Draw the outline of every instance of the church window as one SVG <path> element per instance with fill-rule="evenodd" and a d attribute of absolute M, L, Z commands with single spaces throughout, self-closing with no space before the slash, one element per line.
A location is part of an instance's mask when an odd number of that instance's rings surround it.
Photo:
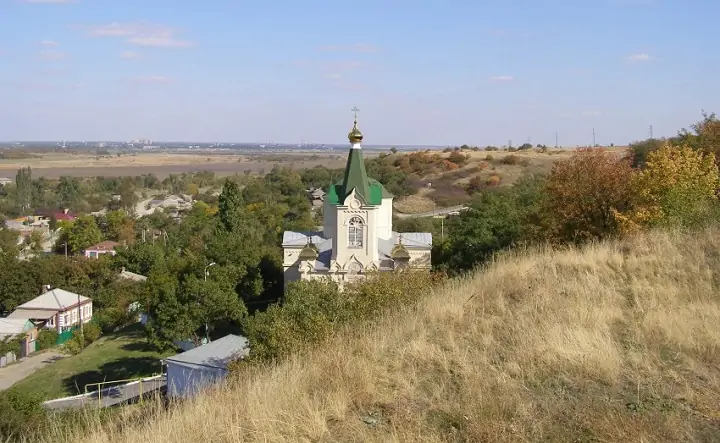
<path fill-rule="evenodd" d="M 349 222 L 348 229 L 348 247 L 353 248 L 362 248 L 363 246 L 364 225 L 362 219 L 358 217 L 352 217 Z"/>

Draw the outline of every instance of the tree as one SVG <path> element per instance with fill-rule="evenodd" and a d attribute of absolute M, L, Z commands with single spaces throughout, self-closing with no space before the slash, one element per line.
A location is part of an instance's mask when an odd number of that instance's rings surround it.
<path fill-rule="evenodd" d="M 648 154 L 645 167 L 634 175 L 631 184 L 634 194 L 633 209 L 626 214 L 616 214 L 627 232 L 643 227 L 662 224 L 666 225 L 689 226 L 701 224 L 708 219 L 709 215 L 718 209 L 716 191 L 720 186 L 720 178 L 713 154 L 694 149 L 688 145 L 677 147 L 666 143 L 663 147 Z"/>
<path fill-rule="evenodd" d="M 102 233 L 97 225 L 95 217 L 91 215 L 88 215 L 79 217 L 69 225 L 68 229 L 62 229 L 66 232 L 68 248 L 74 253 L 80 252 L 89 246 L 99 243 L 102 239 Z"/>
<path fill-rule="evenodd" d="M 696 123 L 690 126 L 690 130 L 684 129 L 680 131 L 674 142 L 682 146 L 687 146 L 705 153 L 714 153 L 716 162 L 720 161 L 720 120 L 716 117 L 715 113 L 708 113 L 704 111 L 702 113 L 703 119 Z"/>
<path fill-rule="evenodd" d="M 22 213 L 28 210 L 32 207 L 33 185 L 31 167 L 24 167 L 17 171 L 15 185 L 16 183 L 17 203 Z"/>
<path fill-rule="evenodd" d="M 656 139 L 648 139 L 644 141 L 631 143 L 629 147 L 631 152 L 632 162 L 632 166 L 636 168 L 640 168 L 644 166 L 648 155 L 664 146 L 665 142 L 664 140 Z"/>
<path fill-rule="evenodd" d="M 56 191 L 58 198 L 58 202 L 62 208 L 66 208 L 75 207 L 78 201 L 80 194 L 80 183 L 77 179 L 72 177 L 61 176 Z"/>
<path fill-rule="evenodd" d="M 231 230 L 236 224 L 234 217 L 239 208 L 245 204 L 237 182 L 227 178 L 224 183 L 219 199 L 219 207 L 218 214 L 221 222 L 226 230 Z"/>
<path fill-rule="evenodd" d="M 578 150 L 571 158 L 556 163 L 548 177 L 544 190 L 546 197 L 543 203 L 543 212 L 549 216 L 548 233 L 551 239 L 565 241 L 578 242 L 595 239 L 600 239 L 619 233 L 619 224 L 616 214 L 626 212 L 631 204 L 633 191 L 630 184 L 633 171 L 630 159 L 620 157 L 611 152 L 600 149 L 587 148 Z"/>
<path fill-rule="evenodd" d="M 511 187 L 478 194 L 470 205 L 470 209 L 449 220 L 445 228 L 448 233 L 446 242 L 435 247 L 433 253 L 433 260 L 435 268 L 453 273 L 469 270 L 486 260 L 495 253 L 532 237 L 535 232 L 530 228 L 535 225 L 541 197 L 542 179 L 534 177 L 530 177 L 519 180 Z"/>

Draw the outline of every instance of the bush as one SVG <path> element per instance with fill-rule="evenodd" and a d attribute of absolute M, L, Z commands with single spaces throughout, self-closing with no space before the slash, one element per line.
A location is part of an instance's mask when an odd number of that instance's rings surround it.
<path fill-rule="evenodd" d="M 495 186 L 499 185 L 500 181 L 501 181 L 501 177 L 497 175 L 491 175 L 486 181 L 486 185 L 491 186 Z"/>
<path fill-rule="evenodd" d="M 507 155 L 502 159 L 502 163 L 504 164 L 511 165 L 517 165 L 521 163 L 522 159 L 520 156 L 511 154 L 512 155 Z"/>
<path fill-rule="evenodd" d="M 484 149 L 487 151 L 499 151 L 499 148 L 495 146 L 488 146 Z"/>
<path fill-rule="evenodd" d="M 578 149 L 569 159 L 556 163 L 548 176 L 545 188 L 544 211 L 550 218 L 548 233 L 552 239 L 564 241 L 578 242 L 609 237 L 619 233 L 620 224 L 616 214 L 625 212 L 629 209 L 633 195 L 631 184 L 633 172 L 629 159 L 621 158 L 611 152 L 595 148 Z"/>
<path fill-rule="evenodd" d="M 12 389 L 0 392 L 0 441 L 11 441 L 15 440 L 20 441 L 31 441 L 32 437 L 41 431 L 39 428 L 46 416 L 45 412 L 41 405 L 41 399 L 38 395 L 25 392 L 19 392 Z"/>
<path fill-rule="evenodd" d="M 448 160 L 453 163 L 458 165 L 459 166 L 463 166 L 467 163 L 469 159 L 469 155 L 463 153 L 459 151 L 454 151 L 448 156 Z"/>
<path fill-rule="evenodd" d="M 489 162 L 494 160 L 494 159 L 493 155 L 489 154 L 487 154 L 485 158 L 486 159 L 484 160 Z"/>
<path fill-rule="evenodd" d="M 102 333 L 100 326 L 94 322 L 91 322 L 84 325 L 83 330 L 84 342 L 84 346 L 87 346 L 92 343 L 96 341 L 101 337 Z"/>
<path fill-rule="evenodd" d="M 287 357 L 291 354 L 327 339 L 342 326 L 351 322 L 370 320 L 378 315 L 385 309 L 410 304 L 420 294 L 427 293 L 434 281 L 431 273 L 418 271 L 406 271 L 397 273 L 385 272 L 376 274 L 356 284 L 347 284 L 342 293 L 338 289 L 337 285 L 329 281 L 297 281 L 289 284 L 282 305 L 272 305 L 266 312 L 259 312 L 243 320 L 242 325 L 244 333 L 249 340 L 252 351 L 246 362 L 270 361 Z"/>
<path fill-rule="evenodd" d="M 76 355 L 80 353 L 84 347 L 84 342 L 79 329 L 76 329 L 73 333 L 71 338 L 62 345 L 64 351 L 71 355 Z"/>
<path fill-rule="evenodd" d="M 59 335 L 56 330 L 52 329 L 42 329 L 39 333 L 36 341 L 38 350 L 50 349 L 56 345 Z"/>

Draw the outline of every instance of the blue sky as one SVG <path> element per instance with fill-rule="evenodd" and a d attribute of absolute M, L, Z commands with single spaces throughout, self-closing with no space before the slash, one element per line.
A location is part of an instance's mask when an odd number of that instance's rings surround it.
<path fill-rule="evenodd" d="M 526 142 L 554 144 L 556 131 L 561 145 L 590 144 L 594 127 L 598 143 L 622 143 L 647 137 L 652 124 L 656 136 L 670 135 L 701 118 L 701 110 L 720 111 L 720 57 L 714 49 L 720 37 L 718 0 L 451 0 L 275 1 L 213 0 L 0 0 L 0 140 L 121 140 L 254 141 L 343 143 L 352 123 L 352 106 L 360 108 L 360 125 L 368 144 L 488 145 Z"/>

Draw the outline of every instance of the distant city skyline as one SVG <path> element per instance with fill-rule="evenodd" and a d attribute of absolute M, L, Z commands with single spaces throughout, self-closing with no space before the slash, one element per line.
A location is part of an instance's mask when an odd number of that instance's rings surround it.
<path fill-rule="evenodd" d="M 453 1 L 439 2 L 411 0 L 347 2 L 279 0 L 268 2 L 153 0 L 0 0 L 0 140 L 154 140 L 200 142 L 254 142 L 344 144 L 353 119 L 351 108 L 359 107 L 359 124 L 369 145 L 499 145 L 544 144 L 568 146 L 592 144 L 594 131 L 597 144 L 623 144 L 648 137 L 651 124 L 655 137 L 669 136 L 701 119 L 701 111 L 719 111 L 720 92 L 714 83 L 720 72 L 720 60 L 713 56 L 712 44 L 720 38 L 714 19 L 720 15 L 720 3 L 709 0 L 600 0 L 593 2 L 562 0 Z"/>

